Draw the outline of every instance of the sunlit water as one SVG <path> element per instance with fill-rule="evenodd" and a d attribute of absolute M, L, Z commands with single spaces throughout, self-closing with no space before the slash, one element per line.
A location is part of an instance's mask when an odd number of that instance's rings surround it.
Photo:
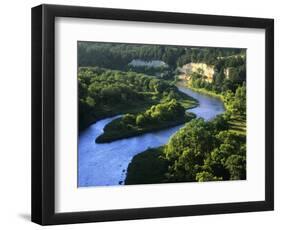
<path fill-rule="evenodd" d="M 126 170 L 133 157 L 139 153 L 151 148 L 159 147 L 167 143 L 170 137 L 184 125 L 180 125 L 175 127 L 130 138 L 119 140 L 109 143 L 99 144 L 95 143 L 95 139 L 101 134 L 103 133 L 103 128 L 113 120 L 121 116 L 116 116 L 111 118 L 103 119 L 95 123 L 79 135 L 78 160 L 78 187 L 98 186 L 119 185 L 123 185 L 126 177 Z M 213 118 L 224 111 L 223 103 L 219 99 L 198 93 L 186 88 L 179 87 L 179 90 L 198 100 L 199 106 L 188 111 L 195 113 L 199 117 L 209 120 Z"/>

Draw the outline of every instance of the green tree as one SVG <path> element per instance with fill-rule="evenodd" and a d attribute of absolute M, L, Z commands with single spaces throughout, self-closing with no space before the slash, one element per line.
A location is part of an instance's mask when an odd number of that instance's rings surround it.
<path fill-rule="evenodd" d="M 143 127 L 144 126 L 147 124 L 145 116 L 143 114 L 139 114 L 136 118 L 136 122 L 137 126 Z"/>
<path fill-rule="evenodd" d="M 230 91 L 226 92 L 224 98 L 225 98 L 225 102 L 227 109 L 231 114 L 240 116 L 244 118 L 246 117 L 246 85 L 244 82 L 243 85 L 238 87 L 236 90 L 235 94 L 234 94 Z"/>
<path fill-rule="evenodd" d="M 132 114 L 126 114 L 125 116 L 124 114 L 123 121 L 123 122 L 127 124 L 134 125 L 136 124 L 136 117 Z"/>
<path fill-rule="evenodd" d="M 200 182 L 213 181 L 218 181 L 223 179 L 221 177 L 217 177 L 215 176 L 211 173 L 206 171 L 203 171 L 196 174 L 196 181 Z"/>
<path fill-rule="evenodd" d="M 195 181 L 196 173 L 199 172 L 200 166 L 204 164 L 204 159 L 213 147 L 214 143 L 213 135 L 211 125 L 207 122 L 202 119 L 194 119 L 188 123 L 175 134 L 169 141 L 164 150 L 167 159 L 170 160 L 171 164 L 169 168 L 169 176 L 171 180 L 182 180 Z"/>
<path fill-rule="evenodd" d="M 232 155 L 230 156 L 229 156 L 225 163 L 226 169 L 228 169 L 230 174 L 230 179 L 233 180 L 237 180 L 246 179 L 246 160 L 245 156 L 237 155 Z"/>

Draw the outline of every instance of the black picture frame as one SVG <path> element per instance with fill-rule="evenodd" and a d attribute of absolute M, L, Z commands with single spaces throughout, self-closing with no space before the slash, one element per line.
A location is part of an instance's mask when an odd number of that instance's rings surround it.
<path fill-rule="evenodd" d="M 216 214 L 274 210 L 274 204 L 274 20 L 270 19 L 239 17 L 163 12 L 102 8 L 53 5 L 40 5 L 32 8 L 32 210 L 32 221 L 42 225 L 65 224 L 90 222 L 124 220 L 148 218 L 154 218 Z M 55 17 L 63 17 L 97 19 L 119 20 L 145 22 L 183 24 L 253 28 L 265 29 L 265 90 L 266 94 L 265 115 L 266 120 L 265 135 L 265 201 L 211 204 L 149 208 L 145 208 L 99 211 L 55 213 L 55 108 L 55 68 L 54 63 L 55 57 L 54 36 Z"/>

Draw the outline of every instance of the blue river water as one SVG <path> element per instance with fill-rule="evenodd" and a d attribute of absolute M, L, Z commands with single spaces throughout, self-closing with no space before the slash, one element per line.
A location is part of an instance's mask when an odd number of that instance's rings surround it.
<path fill-rule="evenodd" d="M 172 135 L 184 125 L 181 125 L 163 130 L 125 139 L 114 141 L 110 143 L 96 144 L 95 140 L 99 135 L 103 133 L 103 129 L 108 123 L 121 116 L 116 116 L 109 118 L 103 119 L 93 124 L 80 134 L 78 146 L 78 187 L 102 186 L 117 185 L 123 185 L 125 179 L 128 166 L 134 156 L 150 148 L 158 147 L 166 144 Z M 206 120 L 210 120 L 219 114 L 223 113 L 225 109 L 222 101 L 217 98 L 199 93 L 187 88 L 178 87 L 180 91 L 198 100 L 199 104 L 196 108 L 187 110 Z"/>

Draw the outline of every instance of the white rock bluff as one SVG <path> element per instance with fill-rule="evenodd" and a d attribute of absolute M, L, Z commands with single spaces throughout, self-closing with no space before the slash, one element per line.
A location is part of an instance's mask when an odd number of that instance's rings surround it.
<path fill-rule="evenodd" d="M 179 78 L 179 79 L 186 80 L 190 80 L 190 77 L 192 73 L 197 72 L 205 76 L 206 76 L 206 81 L 208 82 L 212 82 L 213 80 L 213 76 L 215 72 L 214 70 L 214 66 L 212 65 L 208 65 L 204 63 L 189 63 L 179 68 L 180 73 Z"/>

